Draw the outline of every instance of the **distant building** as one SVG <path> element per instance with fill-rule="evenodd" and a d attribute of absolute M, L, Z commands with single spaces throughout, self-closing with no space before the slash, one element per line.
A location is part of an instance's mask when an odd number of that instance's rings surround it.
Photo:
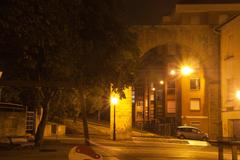
<path fill-rule="evenodd" d="M 236 16 L 233 16 L 223 23 L 217 28 L 221 34 L 221 86 L 222 96 L 221 94 L 222 100 L 221 102 L 222 110 L 223 137 L 232 137 L 240 139 L 240 100 L 236 98 L 236 93 L 240 88 L 240 49 L 239 45 L 240 39 L 240 32 L 239 28 L 240 24 L 240 15 Z"/>
<path fill-rule="evenodd" d="M 133 124 L 137 127 L 153 130 L 163 134 L 174 134 L 177 125 L 191 125 L 199 128 L 208 133 L 211 139 L 215 139 L 219 136 L 218 133 L 219 121 L 218 117 L 220 102 L 219 87 L 220 83 L 219 78 L 220 35 L 214 32 L 215 27 L 222 23 L 230 17 L 240 12 L 240 3 L 230 4 L 177 4 L 175 12 L 159 20 L 160 25 L 138 25 L 132 26 L 132 30 L 138 34 L 139 39 L 138 43 L 141 51 L 143 64 L 139 69 L 138 80 L 135 89 L 133 113 Z M 178 71 L 176 76 L 170 77 L 169 72 L 170 68 L 178 68 L 186 62 L 193 63 L 192 66 L 196 72 L 187 77 L 180 76 Z M 164 84 L 160 85 L 162 79 Z"/>

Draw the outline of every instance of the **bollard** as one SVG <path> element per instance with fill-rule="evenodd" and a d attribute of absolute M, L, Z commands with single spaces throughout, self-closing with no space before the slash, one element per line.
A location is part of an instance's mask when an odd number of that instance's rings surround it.
<path fill-rule="evenodd" d="M 232 147 L 232 160 L 237 160 L 238 158 L 237 149 L 237 145 L 233 144 Z"/>
<path fill-rule="evenodd" d="M 223 160 L 223 146 L 220 142 L 218 145 L 219 145 L 218 148 L 218 160 Z"/>

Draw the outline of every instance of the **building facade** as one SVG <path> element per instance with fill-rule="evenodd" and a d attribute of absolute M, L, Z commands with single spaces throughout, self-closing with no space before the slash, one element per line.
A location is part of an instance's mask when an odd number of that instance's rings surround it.
<path fill-rule="evenodd" d="M 221 25 L 218 28 L 221 34 L 221 89 L 222 96 L 221 94 L 222 99 L 221 101 L 222 111 L 223 137 L 228 137 L 240 139 L 240 101 L 236 95 L 240 88 L 240 74 L 239 70 L 240 66 L 240 50 L 239 46 L 240 38 L 240 32 L 239 28 L 240 24 L 240 16 L 238 15 L 232 17 Z"/>
<path fill-rule="evenodd" d="M 218 137 L 220 96 L 219 87 L 220 82 L 219 74 L 220 36 L 214 30 L 217 26 L 227 19 L 240 11 L 240 4 L 199 4 L 195 5 L 191 4 L 178 4 L 174 13 L 170 15 L 163 17 L 159 25 L 132 26 L 132 30 L 138 34 L 139 38 L 139 45 L 142 55 L 142 64 L 139 69 L 138 80 L 135 87 L 135 98 L 133 110 L 133 124 L 138 127 L 154 130 L 162 134 L 173 135 L 177 125 L 190 125 L 198 127 L 209 134 L 209 137 L 214 139 Z M 186 77 L 181 75 L 178 71 L 183 64 L 191 65 L 195 72 Z M 176 75 L 172 76 L 170 73 L 172 69 L 176 69 Z"/>

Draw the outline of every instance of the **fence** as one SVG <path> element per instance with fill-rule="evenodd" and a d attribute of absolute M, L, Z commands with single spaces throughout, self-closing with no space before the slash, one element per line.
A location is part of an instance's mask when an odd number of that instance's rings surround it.
<path fill-rule="evenodd" d="M 150 121 L 139 121 L 135 122 L 134 127 L 141 130 L 144 130 L 156 133 L 157 134 L 167 136 L 172 136 L 176 134 L 176 129 L 177 125 L 174 123 L 162 123 L 158 121 L 154 120 Z"/>

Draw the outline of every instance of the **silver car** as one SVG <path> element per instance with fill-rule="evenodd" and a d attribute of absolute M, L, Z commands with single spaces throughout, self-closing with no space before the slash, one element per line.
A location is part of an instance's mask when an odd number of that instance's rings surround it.
<path fill-rule="evenodd" d="M 181 139 L 189 139 L 200 140 L 204 140 L 204 141 L 208 140 L 208 135 L 207 133 L 203 133 L 201 130 L 195 127 L 189 126 L 179 126 L 178 128 L 177 126 L 176 136 Z"/>

